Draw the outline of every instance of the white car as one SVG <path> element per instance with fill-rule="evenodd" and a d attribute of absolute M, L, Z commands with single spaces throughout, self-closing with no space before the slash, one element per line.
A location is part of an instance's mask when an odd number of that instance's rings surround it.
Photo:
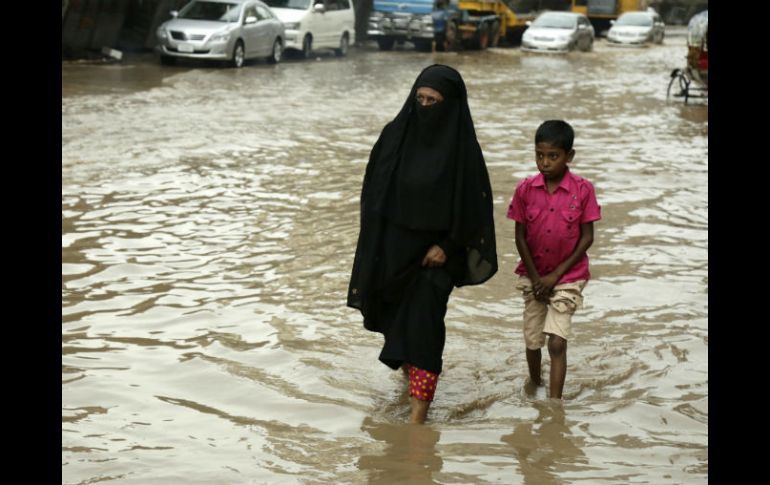
<path fill-rule="evenodd" d="M 263 2 L 256 0 L 194 0 L 185 5 L 179 12 L 171 11 L 172 19 L 161 24 L 156 31 L 156 50 L 163 64 L 173 64 L 178 58 L 229 61 L 233 67 L 239 68 L 243 66 L 245 59 L 265 57 L 271 64 L 280 62 L 284 46 L 284 26 Z"/>
<path fill-rule="evenodd" d="M 350 44 L 355 38 L 355 14 L 352 0 L 265 0 L 272 10 L 284 24 L 286 35 L 285 48 L 301 52 L 304 58 L 310 57 L 313 51 L 320 49 L 333 49 L 338 56 L 346 56 Z"/>
<path fill-rule="evenodd" d="M 594 29 L 587 17 L 580 13 L 557 11 L 542 12 L 533 22 L 527 22 L 528 28 L 523 32 L 521 47 L 522 51 L 551 52 L 565 52 L 577 49 L 588 52 L 592 49 L 595 36 Z"/>
<path fill-rule="evenodd" d="M 611 21 L 612 25 L 608 32 L 607 36 L 608 44 L 613 45 L 625 44 L 628 45 L 640 45 L 652 42 L 659 44 L 663 43 L 665 31 L 665 24 L 656 12 L 644 11 L 638 12 L 628 12 L 623 14 L 615 21 Z"/>

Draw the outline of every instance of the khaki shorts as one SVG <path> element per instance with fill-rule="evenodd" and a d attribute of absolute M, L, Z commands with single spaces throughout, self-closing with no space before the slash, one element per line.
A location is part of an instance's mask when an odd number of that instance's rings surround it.
<path fill-rule="evenodd" d="M 524 322 L 523 328 L 526 347 L 531 350 L 541 349 L 545 344 L 545 334 L 555 334 L 567 340 L 571 337 L 571 319 L 576 309 L 582 307 L 583 301 L 582 289 L 587 285 L 587 280 L 582 280 L 569 283 L 556 285 L 553 290 L 554 294 L 547 305 L 538 301 L 533 296 L 531 280 L 525 276 L 519 276 L 515 287 L 522 291 L 525 302 L 523 318 Z"/>

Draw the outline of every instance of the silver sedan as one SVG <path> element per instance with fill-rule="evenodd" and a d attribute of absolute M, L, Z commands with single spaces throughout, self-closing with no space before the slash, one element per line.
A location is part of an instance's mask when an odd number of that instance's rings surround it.
<path fill-rule="evenodd" d="M 521 47 L 522 51 L 555 52 L 565 52 L 577 49 L 584 51 L 591 51 L 595 35 L 594 29 L 587 17 L 580 13 L 556 11 L 548 11 L 541 14 L 532 22 L 527 22 L 528 28 L 523 32 Z"/>
<path fill-rule="evenodd" d="M 267 5 L 258 0 L 193 0 L 182 8 L 179 12 L 171 11 L 172 19 L 160 25 L 156 32 L 157 40 L 156 50 L 162 63 L 171 64 L 178 58 L 202 59 L 228 61 L 233 67 L 240 68 L 246 59 L 263 58 L 274 64 L 281 60 L 285 38 L 284 27 Z"/>
<path fill-rule="evenodd" d="M 651 42 L 659 44 L 663 43 L 665 32 L 665 24 L 656 12 L 644 11 L 638 12 L 628 12 L 623 14 L 615 21 L 611 21 L 612 25 L 608 32 L 607 37 L 609 45 L 616 45 L 620 44 L 633 45 L 641 45 Z"/>

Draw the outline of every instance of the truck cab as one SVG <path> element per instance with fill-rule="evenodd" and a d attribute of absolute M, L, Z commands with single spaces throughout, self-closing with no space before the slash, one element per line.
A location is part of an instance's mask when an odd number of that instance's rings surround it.
<path fill-rule="evenodd" d="M 385 0 L 374 0 L 372 14 L 370 15 L 367 33 L 368 38 L 376 40 L 381 50 L 391 50 L 396 42 L 411 41 L 418 50 L 430 50 L 437 34 L 441 35 L 445 30 L 446 20 L 452 9 L 457 10 L 457 2 L 454 0 L 454 7 L 450 6 L 450 0 L 405 0 L 401 1 Z"/>
<path fill-rule="evenodd" d="M 375 39 L 382 50 L 390 50 L 396 42 L 411 41 L 418 50 L 432 50 L 433 46 L 438 50 L 452 50 L 464 48 L 482 50 L 488 47 L 496 47 L 503 36 L 512 40 L 524 30 L 528 19 L 534 18 L 534 14 L 517 14 L 505 3 L 511 0 L 373 0 L 373 11 L 370 17 L 367 33 L 369 39 Z"/>

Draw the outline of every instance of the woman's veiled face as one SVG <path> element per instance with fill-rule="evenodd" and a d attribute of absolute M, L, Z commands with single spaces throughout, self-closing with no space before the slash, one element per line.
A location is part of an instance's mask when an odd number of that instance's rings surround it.
<path fill-rule="evenodd" d="M 432 88 L 425 86 L 418 88 L 416 92 L 415 98 L 418 104 L 422 106 L 430 106 L 438 103 L 444 100 L 443 95 L 438 91 Z"/>

